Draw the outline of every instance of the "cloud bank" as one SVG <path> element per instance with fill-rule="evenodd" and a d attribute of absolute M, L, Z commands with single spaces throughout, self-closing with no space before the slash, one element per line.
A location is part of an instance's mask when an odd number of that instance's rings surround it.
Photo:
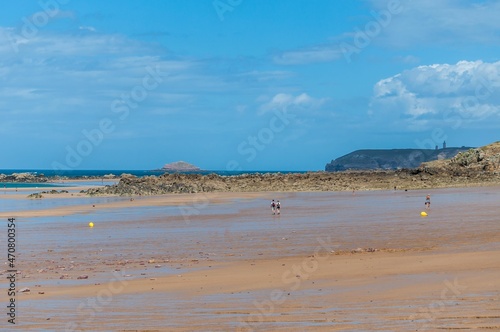
<path fill-rule="evenodd" d="M 480 61 L 461 61 L 455 64 L 437 64 L 417 67 L 379 81 L 375 85 L 369 113 L 374 118 L 381 117 L 399 126 L 414 130 L 422 130 L 429 126 L 468 126 L 480 124 L 487 125 L 493 119 L 500 117 L 500 99 L 497 92 L 500 87 L 500 62 L 488 63 Z"/>

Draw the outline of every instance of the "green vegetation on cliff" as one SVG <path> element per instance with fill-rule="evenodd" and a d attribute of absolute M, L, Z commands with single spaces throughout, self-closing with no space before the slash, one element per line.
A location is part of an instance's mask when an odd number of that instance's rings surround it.
<path fill-rule="evenodd" d="M 435 160 L 450 159 L 460 152 L 469 150 L 471 147 L 463 147 L 459 148 L 448 148 L 432 150 L 433 149 L 373 149 L 357 150 L 348 154 L 333 160 L 325 166 L 325 170 L 331 172 L 349 170 L 392 170 L 406 168 L 414 168 L 419 167 L 421 163 Z"/>

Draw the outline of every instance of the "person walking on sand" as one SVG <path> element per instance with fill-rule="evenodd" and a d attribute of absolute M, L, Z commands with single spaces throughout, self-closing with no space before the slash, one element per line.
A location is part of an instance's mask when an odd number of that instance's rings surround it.
<path fill-rule="evenodd" d="M 275 215 L 276 211 L 276 204 L 274 200 L 274 198 L 271 203 L 271 210 L 273 215 Z"/>
<path fill-rule="evenodd" d="M 427 210 L 430 209 L 431 202 L 430 199 L 430 195 L 429 193 L 426 197 L 425 204 Z"/>
<path fill-rule="evenodd" d="M 276 204 L 276 212 L 279 216 L 280 214 L 281 204 L 279 200 L 278 200 Z"/>

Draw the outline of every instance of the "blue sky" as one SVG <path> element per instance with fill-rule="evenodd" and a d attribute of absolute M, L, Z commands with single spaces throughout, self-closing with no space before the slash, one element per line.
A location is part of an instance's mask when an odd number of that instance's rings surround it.
<path fill-rule="evenodd" d="M 500 2 L 484 0 L 388 0 L 178 0 L 136 1 L 26 0 L 4 2 L 0 17 L 0 98 L 1 168 L 60 169 L 153 169 L 181 159 L 208 170 L 322 170 L 330 160 L 357 149 L 374 148 L 432 148 L 446 139 L 448 146 L 479 146 L 499 140 L 500 124 L 500 20 Z"/>

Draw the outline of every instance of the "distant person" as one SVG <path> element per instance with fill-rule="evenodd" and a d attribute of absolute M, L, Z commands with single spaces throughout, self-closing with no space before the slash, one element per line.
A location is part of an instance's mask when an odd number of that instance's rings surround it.
<path fill-rule="evenodd" d="M 426 197 L 425 203 L 426 209 L 430 209 L 431 202 L 430 199 L 430 195 L 429 193 Z"/>
<path fill-rule="evenodd" d="M 281 204 L 279 200 L 278 200 L 276 204 L 276 212 L 279 216 L 280 214 Z"/>
<path fill-rule="evenodd" d="M 274 198 L 271 203 L 271 210 L 273 215 L 275 215 L 276 211 L 276 204 L 274 200 Z"/>

